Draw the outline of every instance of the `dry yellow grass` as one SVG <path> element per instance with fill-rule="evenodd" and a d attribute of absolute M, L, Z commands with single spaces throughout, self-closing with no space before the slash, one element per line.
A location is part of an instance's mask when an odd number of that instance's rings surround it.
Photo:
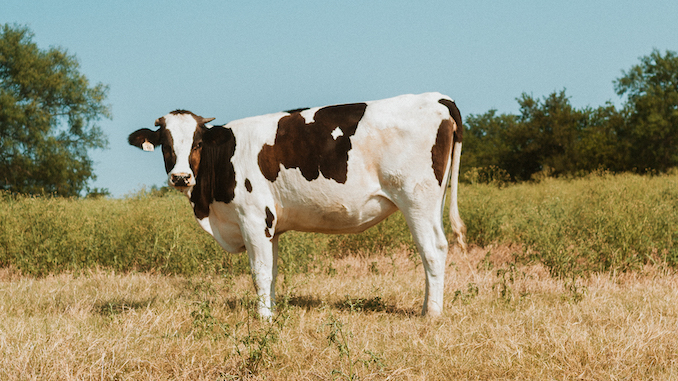
<path fill-rule="evenodd" d="M 655 267 L 624 275 L 603 274 L 573 282 L 553 279 L 541 265 L 511 266 L 511 247 L 473 248 L 467 257 L 455 250 L 451 252 L 446 282 L 445 316 L 434 320 L 420 317 L 424 278 L 421 265 L 412 260 L 405 249 L 390 256 L 354 256 L 328 261 L 325 270 L 278 279 L 282 303 L 279 319 L 271 323 L 254 320 L 247 307 L 253 295 L 249 276 L 233 278 L 168 276 L 143 273 L 117 274 L 107 271 L 58 275 L 37 279 L 24 277 L 6 269 L 0 273 L 0 380 L 175 380 L 258 379 L 323 380 L 329 379 L 404 380 L 518 379 L 525 380 L 678 379 L 678 275 Z"/>

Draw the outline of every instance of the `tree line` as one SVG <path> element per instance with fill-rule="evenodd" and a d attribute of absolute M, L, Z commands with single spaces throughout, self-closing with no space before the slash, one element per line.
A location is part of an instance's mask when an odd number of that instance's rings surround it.
<path fill-rule="evenodd" d="M 465 121 L 464 148 L 462 164 L 467 179 L 484 182 L 497 181 L 524 181 L 543 176 L 577 176 L 599 170 L 618 172 L 664 172 L 678 165 L 678 57 L 675 52 L 667 51 L 663 54 L 655 49 L 651 54 L 640 58 L 639 62 L 613 82 L 616 93 L 625 100 L 619 109 L 609 102 L 602 106 L 578 108 L 573 107 L 564 90 L 554 92 L 540 99 L 524 93 L 517 100 L 520 107 L 518 114 L 500 114 L 493 110 L 477 115 L 469 115 Z"/>

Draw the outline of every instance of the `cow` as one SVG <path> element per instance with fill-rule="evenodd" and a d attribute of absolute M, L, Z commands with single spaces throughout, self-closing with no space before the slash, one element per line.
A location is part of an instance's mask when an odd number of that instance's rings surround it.
<path fill-rule="evenodd" d="M 144 128 L 129 134 L 129 144 L 150 151 L 161 145 L 169 185 L 183 192 L 189 199 L 197 221 L 226 251 L 234 253 L 247 251 L 253 279 L 258 296 L 258 314 L 267 319 L 274 313 L 279 236 L 286 231 L 333 233 L 359 233 L 378 223 L 397 210 L 402 211 L 423 262 L 426 284 L 422 314 L 436 316 L 443 311 L 444 275 L 448 246 L 442 219 L 447 187 L 451 183 L 449 218 L 458 244 L 465 250 L 465 227 L 457 207 L 458 180 L 463 130 L 460 112 L 452 99 L 439 93 L 427 93 L 418 95 L 404 95 L 381 100 L 294 110 L 236 120 L 220 126 L 208 124 L 215 118 L 204 118 L 186 110 L 175 110 L 155 121 L 156 130 Z"/>

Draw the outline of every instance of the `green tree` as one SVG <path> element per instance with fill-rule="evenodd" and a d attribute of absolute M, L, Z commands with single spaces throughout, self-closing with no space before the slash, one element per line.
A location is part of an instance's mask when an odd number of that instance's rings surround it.
<path fill-rule="evenodd" d="M 627 124 L 619 133 L 619 138 L 622 144 L 628 151 L 626 164 L 630 169 L 634 168 L 640 171 L 651 169 L 663 171 L 678 165 L 678 57 L 675 52 L 667 51 L 663 56 L 656 48 L 651 54 L 640 58 L 640 64 L 634 66 L 628 71 L 623 72 L 623 76 L 615 81 L 615 89 L 618 95 L 628 97 L 623 110 Z"/>
<path fill-rule="evenodd" d="M 513 181 L 523 181 L 531 179 L 534 174 L 545 170 L 548 174 L 558 175 L 574 173 L 578 169 L 581 160 L 578 151 L 582 143 L 580 134 L 587 125 L 588 112 L 574 109 L 564 91 L 555 92 L 540 100 L 524 93 L 517 100 L 520 106 L 520 115 L 505 114 L 497 115 L 495 109 L 481 115 L 470 115 L 466 121 L 468 132 L 465 137 L 465 166 L 485 168 L 497 167 L 507 172 Z"/>
<path fill-rule="evenodd" d="M 578 142 L 576 150 L 577 160 L 576 173 L 589 173 L 595 170 L 603 169 L 615 172 L 621 172 L 629 170 L 628 163 L 628 148 L 624 142 L 619 140 L 619 133 L 625 129 L 625 119 L 623 114 L 618 111 L 612 103 L 608 102 L 603 106 L 595 108 L 588 107 L 582 110 L 585 125 L 579 133 Z"/>
<path fill-rule="evenodd" d="M 564 89 L 544 97 L 541 101 L 525 94 L 518 99 L 521 111 L 518 120 L 521 127 L 517 132 L 518 136 L 514 139 L 521 143 L 516 148 L 516 155 L 524 157 L 525 167 L 520 172 L 519 180 L 528 180 L 536 172 L 545 171 L 549 174 L 558 175 L 573 173 L 577 168 L 579 159 L 577 152 L 580 134 L 585 125 L 585 114 L 572 107 Z"/>
<path fill-rule="evenodd" d="M 0 27 L 0 188 L 14 192 L 35 194 L 47 193 L 65 196 L 76 196 L 86 189 L 88 181 L 95 178 L 88 150 L 107 147 L 107 140 L 97 123 L 102 117 L 110 118 L 110 106 L 103 104 L 109 88 L 99 83 L 91 88 L 86 77 L 79 72 L 79 64 L 75 56 L 60 48 L 40 50 L 32 40 L 34 36 L 28 28 L 6 24 Z"/>
<path fill-rule="evenodd" d="M 497 115 L 497 111 L 493 109 L 485 113 L 478 115 L 470 114 L 464 119 L 464 124 L 467 129 L 464 134 L 464 142 L 462 166 L 466 168 L 474 168 L 494 166 L 501 167 L 506 167 L 506 159 L 510 149 L 509 144 L 506 139 L 507 131 L 513 130 L 517 121 L 516 115 L 506 114 Z"/>

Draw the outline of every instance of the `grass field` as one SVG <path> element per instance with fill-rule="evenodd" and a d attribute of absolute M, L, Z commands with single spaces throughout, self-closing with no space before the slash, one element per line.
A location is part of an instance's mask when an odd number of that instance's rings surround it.
<path fill-rule="evenodd" d="M 224 254 L 193 222 L 187 202 L 180 195 L 143 193 L 120 200 L 74 200 L 1 196 L 0 222 L 0 380 L 275 379 L 316 380 L 455 379 L 678 379 L 678 313 L 677 236 L 678 176 L 603 175 L 574 180 L 553 180 L 498 188 L 490 185 L 462 185 L 459 206 L 468 228 L 472 248 L 467 255 L 453 248 L 447 261 L 445 315 L 435 320 L 419 317 L 424 289 L 423 269 L 399 213 L 362 235 L 342 236 L 286 234 L 281 241 L 281 269 L 278 314 L 273 322 L 258 321 L 253 314 L 254 295 L 245 255 Z"/>
<path fill-rule="evenodd" d="M 518 266 L 508 262 L 512 248 L 494 246 L 491 250 L 475 248 L 466 257 L 454 250 L 447 272 L 445 315 L 433 321 L 419 316 L 423 295 L 423 271 L 403 249 L 388 257 L 349 256 L 330 261 L 336 273 L 318 269 L 280 280 L 282 300 L 276 320 L 270 323 L 253 318 L 251 279 L 246 274 L 233 277 L 197 275 L 191 277 L 131 272 L 123 274 L 96 270 L 77 275 L 68 273 L 36 279 L 17 275 L 5 269 L 0 284 L 0 380 L 220 380 L 237 379 L 344 380 L 412 380 L 519 379 L 539 380 L 678 379 L 678 276 L 649 265 L 637 272 L 619 275 L 597 274 L 572 284 L 552 277 L 542 265 Z"/>

